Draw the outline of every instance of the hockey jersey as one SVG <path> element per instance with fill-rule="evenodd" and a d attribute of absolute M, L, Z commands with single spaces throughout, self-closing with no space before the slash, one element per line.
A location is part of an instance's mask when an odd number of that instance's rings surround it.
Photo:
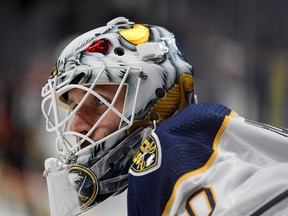
<path fill-rule="evenodd" d="M 226 107 L 219 104 L 209 103 L 201 103 L 188 106 L 176 115 L 158 126 L 144 142 L 135 156 L 129 172 L 128 185 L 128 215 L 133 216 L 158 216 L 162 215 L 177 216 L 197 215 L 201 216 L 212 215 L 235 215 L 288 215 L 288 134 L 287 129 L 274 127 L 245 119 Z"/>

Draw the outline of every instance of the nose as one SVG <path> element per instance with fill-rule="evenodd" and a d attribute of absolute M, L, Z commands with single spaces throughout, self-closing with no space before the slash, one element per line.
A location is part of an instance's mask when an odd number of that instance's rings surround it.
<path fill-rule="evenodd" d="M 80 133 L 85 134 L 90 130 L 92 126 L 87 119 L 86 117 L 85 119 L 85 115 L 80 112 L 77 112 L 75 118 L 74 118 L 72 123 L 70 127 L 70 130 L 76 132 Z"/>

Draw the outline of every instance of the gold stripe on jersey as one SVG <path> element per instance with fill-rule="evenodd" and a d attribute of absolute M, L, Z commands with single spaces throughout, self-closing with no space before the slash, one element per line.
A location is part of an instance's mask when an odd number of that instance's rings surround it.
<path fill-rule="evenodd" d="M 193 171 L 187 173 L 180 177 L 177 181 L 173 189 L 172 195 L 170 197 L 167 203 L 163 212 L 162 216 L 164 216 L 168 215 L 170 209 L 175 199 L 176 193 L 180 185 L 187 179 L 191 177 L 204 172 L 211 166 L 218 154 L 218 145 L 219 141 L 223 134 L 227 126 L 230 119 L 231 118 L 233 118 L 236 114 L 236 112 L 232 111 L 231 112 L 228 116 L 225 117 L 223 122 L 218 132 L 217 133 L 213 142 L 213 149 L 214 151 L 209 159 L 204 166 L 200 168 Z"/>

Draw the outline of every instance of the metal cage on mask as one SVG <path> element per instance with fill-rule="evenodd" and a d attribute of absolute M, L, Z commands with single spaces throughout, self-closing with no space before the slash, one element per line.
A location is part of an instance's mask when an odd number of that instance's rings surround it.
<path fill-rule="evenodd" d="M 138 93 L 141 80 L 145 79 L 141 68 L 131 67 L 120 67 L 126 71 L 122 80 L 119 84 L 119 87 L 111 103 L 107 101 L 93 89 L 99 82 L 103 73 L 105 72 L 106 66 L 101 67 L 103 68 L 99 68 L 91 67 L 84 70 L 99 70 L 98 75 L 90 86 L 75 84 L 67 84 L 63 86 L 63 83 L 59 83 L 64 87 L 58 89 L 57 83 L 59 78 L 56 74 L 53 79 L 48 81 L 41 95 L 46 95 L 42 103 L 42 110 L 46 119 L 46 129 L 50 132 L 56 132 L 57 136 L 55 144 L 58 152 L 58 158 L 63 162 L 67 162 L 74 159 L 72 158 L 82 153 L 86 149 L 80 149 L 80 145 L 84 142 L 87 141 L 92 144 L 86 148 L 93 148 L 106 140 L 126 130 L 133 124 L 134 119 L 135 107 L 137 100 Z M 108 107 L 104 114 L 100 118 L 85 135 L 74 131 L 69 131 L 68 126 L 68 121 L 72 119 L 75 114 L 86 100 L 89 95 L 93 95 L 103 102 Z M 129 119 L 122 113 L 121 113 L 113 106 L 118 97 L 120 92 L 124 85 L 127 85 L 126 80 L 130 72 L 139 73 L 135 94 Z M 89 137 L 95 129 L 110 111 L 112 111 L 120 117 L 122 127 L 113 133 L 95 142 Z M 86 93 L 76 108 L 71 111 L 67 107 L 60 99 L 59 97 L 73 88 L 78 88 L 86 91 Z M 59 106 L 66 107 L 67 109 L 64 120 L 60 120 L 60 113 Z M 77 142 L 73 143 L 68 137 L 77 137 Z M 79 69 L 76 69 L 70 73 L 76 74 Z M 75 76 L 70 74 L 70 78 Z M 70 82 L 71 80 L 65 81 L 66 82 Z"/>

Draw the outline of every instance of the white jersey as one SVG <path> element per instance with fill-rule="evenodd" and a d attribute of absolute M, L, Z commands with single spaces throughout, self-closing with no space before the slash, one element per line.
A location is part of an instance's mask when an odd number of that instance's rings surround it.
<path fill-rule="evenodd" d="M 175 215 L 179 216 L 196 215 L 202 216 L 209 215 L 233 216 L 248 215 L 288 215 L 288 135 L 287 130 L 262 124 L 248 120 L 239 116 L 234 112 L 223 106 L 216 104 L 205 103 L 192 105 L 170 120 L 165 122 L 159 126 L 143 145 L 134 159 L 134 163 L 130 170 L 128 189 L 128 215 Z"/>

